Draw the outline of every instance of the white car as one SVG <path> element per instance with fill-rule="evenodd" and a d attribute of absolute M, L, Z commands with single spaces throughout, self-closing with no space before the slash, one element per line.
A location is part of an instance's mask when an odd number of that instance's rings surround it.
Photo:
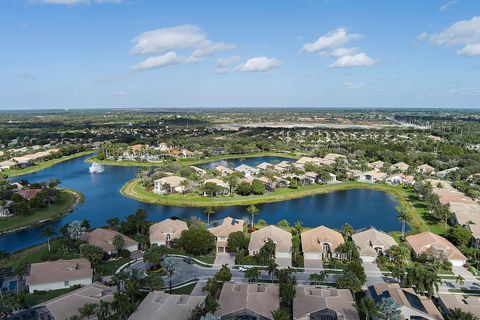
<path fill-rule="evenodd" d="M 248 270 L 248 268 L 244 266 L 240 266 L 238 269 L 239 271 L 244 272 Z"/>

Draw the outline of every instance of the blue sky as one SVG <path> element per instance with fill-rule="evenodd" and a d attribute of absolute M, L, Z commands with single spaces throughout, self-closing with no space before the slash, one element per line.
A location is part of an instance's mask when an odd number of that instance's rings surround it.
<path fill-rule="evenodd" d="M 230 1 L 90 0 L 2 0 L 0 7 L 0 108 L 175 107 L 453 107 L 478 108 L 480 99 L 480 0 L 383 1 L 371 0 L 252 0 Z"/>

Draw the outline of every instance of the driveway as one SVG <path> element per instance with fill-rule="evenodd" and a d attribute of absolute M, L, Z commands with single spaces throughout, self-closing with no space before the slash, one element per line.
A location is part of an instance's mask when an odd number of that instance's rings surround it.
<path fill-rule="evenodd" d="M 233 254 L 227 253 L 217 253 L 216 256 L 214 263 L 214 267 L 220 267 L 225 264 L 227 264 L 230 268 L 234 266 L 235 264 L 235 257 Z"/>
<path fill-rule="evenodd" d="M 375 262 L 363 262 L 362 264 L 364 268 L 365 272 L 367 276 L 367 281 L 366 285 L 368 286 L 369 285 L 380 282 L 385 282 L 385 279 L 380 270 Z"/>
<path fill-rule="evenodd" d="M 321 259 L 304 259 L 304 267 L 306 271 L 308 270 L 312 270 L 313 272 L 317 272 L 321 270 L 323 270 L 323 263 Z"/>
<path fill-rule="evenodd" d="M 280 268 L 284 268 L 291 267 L 292 265 L 291 258 L 278 258 L 278 256 L 275 260 L 275 262 L 278 266 Z"/>

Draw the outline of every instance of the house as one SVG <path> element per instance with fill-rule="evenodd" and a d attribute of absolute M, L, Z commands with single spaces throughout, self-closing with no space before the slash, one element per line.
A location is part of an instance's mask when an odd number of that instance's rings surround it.
<path fill-rule="evenodd" d="M 460 169 L 458 168 L 460 167 L 455 167 L 451 168 L 437 172 L 437 176 L 441 179 L 445 179 L 448 175 L 449 173 L 454 172 Z"/>
<path fill-rule="evenodd" d="M 242 173 L 247 177 L 257 174 L 259 171 L 259 169 L 243 164 L 238 166 L 233 170 Z"/>
<path fill-rule="evenodd" d="M 179 176 L 167 176 L 162 178 L 154 180 L 154 192 L 158 194 L 182 193 L 186 192 L 186 187 L 183 182 L 188 180 L 187 179 Z"/>
<path fill-rule="evenodd" d="M 364 262 L 374 262 L 378 255 L 384 255 L 388 250 L 392 246 L 397 245 L 396 240 L 387 234 L 372 227 L 368 229 L 357 233 L 352 235 L 352 239 L 355 243 L 358 249 L 359 249 L 360 257 Z"/>
<path fill-rule="evenodd" d="M 350 180 L 359 180 L 359 179 L 363 172 L 359 170 L 352 169 L 348 169 L 347 172 L 347 178 Z"/>
<path fill-rule="evenodd" d="M 301 234 L 302 247 L 304 255 L 304 259 L 309 260 L 317 260 L 333 258 L 342 258 L 342 256 L 336 253 L 335 250 L 339 245 L 344 243 L 344 239 L 342 235 L 338 232 L 324 226 L 320 226 L 303 232 Z"/>
<path fill-rule="evenodd" d="M 218 302 L 219 305 L 215 313 L 221 320 L 240 319 L 252 319 L 265 320 L 269 319 L 273 320 L 272 312 L 276 310 L 280 307 L 279 286 L 274 284 L 246 283 L 234 283 L 226 282 L 223 286 Z"/>
<path fill-rule="evenodd" d="M 452 213 L 452 220 L 453 224 L 458 224 L 463 226 L 471 224 L 480 224 L 480 206 L 476 203 L 451 202 L 449 204 L 449 208 Z"/>
<path fill-rule="evenodd" d="M 189 229 L 187 225 L 184 221 L 176 219 L 170 219 L 170 218 L 154 224 L 150 226 L 149 231 L 150 238 L 150 242 L 152 245 L 155 244 L 160 246 L 164 245 L 168 246 L 171 240 L 178 239 L 181 235 L 182 231 Z"/>
<path fill-rule="evenodd" d="M 437 300 L 445 315 L 448 315 L 451 311 L 449 310 L 460 309 L 465 312 L 470 313 L 480 318 L 480 296 L 467 296 L 459 294 L 443 293 L 438 293 L 438 300 Z"/>
<path fill-rule="evenodd" d="M 169 319 L 182 320 L 186 320 L 190 319 L 193 310 L 204 302 L 206 296 L 192 296 L 186 295 L 168 294 L 162 291 L 153 291 L 148 294 L 135 311 L 129 318 L 129 320 L 165 320 Z"/>
<path fill-rule="evenodd" d="M 86 232 L 83 236 L 83 240 L 87 241 L 91 245 L 101 248 L 103 251 L 109 255 L 113 255 L 117 254 L 115 246 L 113 244 L 113 240 L 115 236 L 120 235 L 123 239 L 125 243 L 123 248 L 131 252 L 138 250 L 138 242 L 116 231 L 102 228 L 98 228 L 90 232 Z"/>
<path fill-rule="evenodd" d="M 399 162 L 390 166 L 390 170 L 392 171 L 396 171 L 403 172 L 407 171 L 409 167 L 409 165 L 403 162 Z"/>
<path fill-rule="evenodd" d="M 443 252 L 448 260 L 452 263 L 453 266 L 461 266 L 465 265 L 467 260 L 465 256 L 452 244 L 446 239 L 440 236 L 427 231 L 422 233 L 406 237 L 406 240 L 410 245 L 415 254 L 419 255 L 425 252 L 430 248 Z"/>
<path fill-rule="evenodd" d="M 14 192 L 16 193 L 23 197 L 24 199 L 29 201 L 36 197 L 42 190 L 43 189 L 24 189 Z"/>
<path fill-rule="evenodd" d="M 263 228 L 255 231 L 251 233 L 249 245 L 248 247 L 249 255 L 255 255 L 259 253 L 261 248 L 262 248 L 269 238 L 276 244 L 276 249 L 275 256 L 277 264 L 282 265 L 291 264 L 292 237 L 291 233 L 272 225 Z"/>
<path fill-rule="evenodd" d="M 393 174 L 395 175 L 388 176 L 385 181 L 387 183 L 393 185 L 412 185 L 415 183 L 414 178 L 413 176 L 409 176 L 402 174 Z"/>
<path fill-rule="evenodd" d="M 471 224 L 467 226 L 470 230 L 471 231 L 474 245 L 476 248 L 480 248 L 480 225 L 475 225 Z"/>
<path fill-rule="evenodd" d="M 17 162 L 11 160 L 8 160 L 0 162 L 0 170 L 6 170 L 14 168 L 17 164 Z"/>
<path fill-rule="evenodd" d="M 28 287 L 30 293 L 32 293 L 36 290 L 41 291 L 45 291 L 69 288 L 76 285 L 80 285 L 83 286 L 92 284 L 93 270 L 88 259 L 82 258 L 77 259 L 50 261 L 48 262 L 34 263 L 30 265 L 29 275 L 26 278 L 26 284 Z"/>
<path fill-rule="evenodd" d="M 208 179 L 204 181 L 204 184 L 208 183 L 212 183 L 218 185 L 216 186 L 221 187 L 220 189 L 215 192 L 215 196 L 219 196 L 224 195 L 222 196 L 228 195 L 230 190 L 230 184 L 219 179 Z M 207 194 L 208 193 L 204 192 L 203 196 L 207 196 Z"/>
<path fill-rule="evenodd" d="M 333 153 L 329 153 L 323 157 L 324 162 L 325 161 L 328 161 L 333 163 L 334 162 L 338 159 L 345 160 L 348 158 L 344 155 Z"/>
<path fill-rule="evenodd" d="M 98 283 L 93 283 L 93 284 L 86 286 L 65 294 L 42 303 L 40 304 L 48 310 L 49 314 L 55 319 L 69 319 L 75 316 L 80 316 L 78 310 L 86 304 L 98 304 L 102 301 L 110 303 L 114 302 L 114 294 L 116 291 L 116 287 L 111 287 Z"/>
<path fill-rule="evenodd" d="M 276 167 L 283 168 L 285 170 L 289 169 L 291 167 L 292 163 L 288 161 L 284 161 L 286 160 L 282 161 L 276 165 Z"/>
<path fill-rule="evenodd" d="M 308 286 L 297 286 L 295 296 L 293 300 L 293 320 L 300 320 L 323 319 L 348 320 L 360 320 L 352 294 L 349 289 L 319 288 Z"/>
<path fill-rule="evenodd" d="M 424 165 L 421 165 L 416 168 L 416 172 L 422 174 L 430 175 L 435 174 L 435 168 L 427 164 L 422 164 Z"/>
<path fill-rule="evenodd" d="M 201 168 L 194 166 L 189 166 L 194 170 L 195 170 L 196 173 L 200 175 L 204 175 L 208 172 L 207 171 Z"/>
<path fill-rule="evenodd" d="M 219 165 L 214 168 L 215 172 L 216 171 L 221 174 L 220 175 L 224 176 L 232 174 L 234 171 L 231 169 L 222 165 Z"/>
<path fill-rule="evenodd" d="M 255 167 L 261 170 L 266 170 L 270 168 L 275 168 L 275 166 L 267 162 L 264 162 L 260 164 Z"/>
<path fill-rule="evenodd" d="M 373 170 L 367 172 L 359 174 L 358 181 L 360 182 L 364 182 L 373 183 L 382 182 L 386 180 L 387 174 L 379 171 Z"/>
<path fill-rule="evenodd" d="M 244 220 L 231 218 L 231 217 L 224 218 L 222 223 L 216 226 L 212 227 L 208 229 L 216 238 L 216 251 L 220 253 L 227 252 L 227 243 L 228 237 L 231 233 L 239 231 L 243 231 Z"/>
<path fill-rule="evenodd" d="M 412 288 L 401 288 L 398 283 L 388 283 L 380 282 L 370 286 L 369 286 L 366 293 L 371 298 L 377 303 L 381 303 L 382 299 L 391 298 L 400 306 L 401 315 L 402 319 L 412 319 L 435 320 L 443 320 L 443 317 L 431 300 L 424 296 L 416 294 Z"/>
<path fill-rule="evenodd" d="M 0 199 L 0 218 L 3 218 L 8 217 L 12 215 L 10 212 L 10 205 L 14 202 L 12 201 L 7 200 L 1 201 Z"/>
<path fill-rule="evenodd" d="M 384 164 L 384 162 L 379 160 L 374 162 L 373 162 L 369 164 L 369 167 L 373 169 L 381 170 L 383 168 Z"/>

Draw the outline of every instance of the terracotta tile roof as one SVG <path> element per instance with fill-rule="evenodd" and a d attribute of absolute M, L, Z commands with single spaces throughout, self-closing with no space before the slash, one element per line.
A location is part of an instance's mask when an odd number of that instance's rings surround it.
<path fill-rule="evenodd" d="M 440 293 L 438 293 L 439 303 L 448 309 L 452 309 L 459 308 L 465 312 L 469 312 L 473 314 L 478 317 L 480 317 L 480 297 L 476 296 L 470 296 L 464 297 L 463 295 Z"/>
<path fill-rule="evenodd" d="M 239 231 L 243 231 L 244 221 L 245 220 L 238 219 L 234 219 L 230 217 L 226 217 L 220 225 L 213 227 L 209 228 L 208 231 L 209 231 L 213 234 L 218 237 L 228 237 L 230 233 L 236 232 Z"/>
<path fill-rule="evenodd" d="M 120 235 L 124 239 L 125 243 L 124 247 L 128 247 L 138 245 L 138 242 L 116 231 L 102 228 L 97 228 L 91 232 L 87 232 L 84 236 L 84 240 L 85 240 L 90 244 L 99 247 L 103 250 L 107 252 L 113 251 L 117 250 L 113 244 L 113 239 L 116 235 Z"/>
<path fill-rule="evenodd" d="M 291 233 L 279 228 L 275 226 L 268 226 L 253 232 L 250 237 L 249 247 L 248 248 L 249 252 L 258 251 L 264 246 L 265 242 L 269 239 L 276 243 L 276 251 L 278 252 L 287 253 L 291 251 L 292 245 L 292 237 Z"/>
<path fill-rule="evenodd" d="M 41 284 L 54 282 L 78 280 L 85 279 L 93 277 L 93 270 L 89 261 L 83 257 L 78 259 L 64 260 L 60 260 L 48 262 L 35 263 L 30 265 L 30 274 L 26 278 L 27 285 L 36 284 Z"/>
<path fill-rule="evenodd" d="M 36 197 L 42 190 L 43 189 L 22 189 L 15 192 L 17 193 L 27 200 L 30 200 Z"/>
<path fill-rule="evenodd" d="M 160 222 L 154 224 L 150 226 L 150 241 L 166 241 L 166 235 L 170 233 L 170 240 L 175 239 L 180 237 L 182 231 L 188 229 L 187 225 L 184 221 L 180 220 L 167 219 Z"/>
<path fill-rule="evenodd" d="M 443 251 L 449 260 L 466 260 L 466 257 L 451 243 L 446 239 L 440 236 L 427 231 L 419 234 L 413 235 L 406 237 L 406 241 L 408 242 L 416 254 L 421 254 L 431 247 Z"/>
<path fill-rule="evenodd" d="M 397 244 L 393 237 L 372 227 L 364 231 L 352 235 L 352 240 L 354 241 L 360 252 L 360 255 L 367 256 L 371 256 L 376 257 L 377 253 L 374 247 L 383 246 L 383 251 L 387 250 L 392 246 Z"/>
<path fill-rule="evenodd" d="M 162 184 L 166 183 L 171 186 L 170 187 L 174 188 L 180 186 L 181 182 L 186 180 L 188 179 L 178 176 L 168 176 L 161 178 L 154 181 L 155 183 L 159 183 Z"/>
<path fill-rule="evenodd" d="M 338 232 L 327 227 L 323 226 L 319 226 L 319 227 L 309 230 L 302 232 L 301 236 L 302 244 L 302 248 L 303 252 L 323 252 L 322 243 L 327 243 L 331 244 L 331 249 L 334 250 L 341 244 L 344 243 L 343 236 Z"/>

